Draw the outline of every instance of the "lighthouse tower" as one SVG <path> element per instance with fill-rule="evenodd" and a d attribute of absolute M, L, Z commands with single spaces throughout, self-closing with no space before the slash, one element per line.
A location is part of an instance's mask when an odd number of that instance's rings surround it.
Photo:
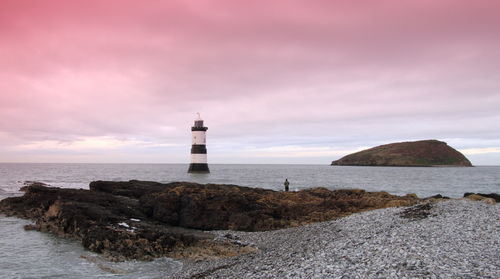
<path fill-rule="evenodd" d="M 191 161 L 188 172 L 189 173 L 210 173 L 208 166 L 207 161 L 206 136 L 206 132 L 208 128 L 204 126 L 203 120 L 201 118 L 198 112 L 198 118 L 194 121 L 194 125 L 195 126 L 191 127 L 192 135 Z"/>

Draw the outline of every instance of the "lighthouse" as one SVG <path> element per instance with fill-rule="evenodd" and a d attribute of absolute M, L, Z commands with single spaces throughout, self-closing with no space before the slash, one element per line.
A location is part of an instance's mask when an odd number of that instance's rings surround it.
<path fill-rule="evenodd" d="M 198 117 L 194 122 L 194 126 L 191 127 L 192 135 L 191 161 L 188 172 L 189 173 L 210 173 L 208 166 L 207 161 L 206 136 L 206 132 L 208 128 L 204 126 L 203 120 L 201 118 L 199 112 Z"/>

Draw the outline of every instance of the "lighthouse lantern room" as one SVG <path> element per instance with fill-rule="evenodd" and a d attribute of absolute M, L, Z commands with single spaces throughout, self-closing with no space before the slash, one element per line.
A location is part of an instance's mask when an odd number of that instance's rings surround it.
<path fill-rule="evenodd" d="M 191 161 L 188 172 L 189 173 L 210 173 L 208 166 L 207 161 L 206 136 L 206 132 L 208 128 L 204 126 L 204 123 L 200 116 L 198 112 L 198 118 L 194 122 L 194 126 L 191 127 L 192 135 Z"/>

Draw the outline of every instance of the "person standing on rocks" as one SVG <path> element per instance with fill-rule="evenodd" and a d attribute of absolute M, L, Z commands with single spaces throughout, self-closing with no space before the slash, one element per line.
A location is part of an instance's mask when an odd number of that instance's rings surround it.
<path fill-rule="evenodd" d="M 286 192 L 290 191 L 289 190 L 289 182 L 287 178 L 286 178 L 284 183 L 285 191 Z"/>

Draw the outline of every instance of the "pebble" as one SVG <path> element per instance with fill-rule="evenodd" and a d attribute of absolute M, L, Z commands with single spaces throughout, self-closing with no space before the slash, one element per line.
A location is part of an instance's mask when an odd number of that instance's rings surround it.
<path fill-rule="evenodd" d="M 492 205 L 480 202 L 458 199 L 434 203 L 427 218 L 419 219 L 402 218 L 400 214 L 406 208 L 390 208 L 359 213 L 333 221 L 312 224 L 295 228 L 264 232 L 251 232 L 217 231 L 218 237 L 229 237 L 259 248 L 255 253 L 224 259 L 196 262 L 185 262 L 182 269 L 169 278 L 500 278 L 500 204 Z"/>

